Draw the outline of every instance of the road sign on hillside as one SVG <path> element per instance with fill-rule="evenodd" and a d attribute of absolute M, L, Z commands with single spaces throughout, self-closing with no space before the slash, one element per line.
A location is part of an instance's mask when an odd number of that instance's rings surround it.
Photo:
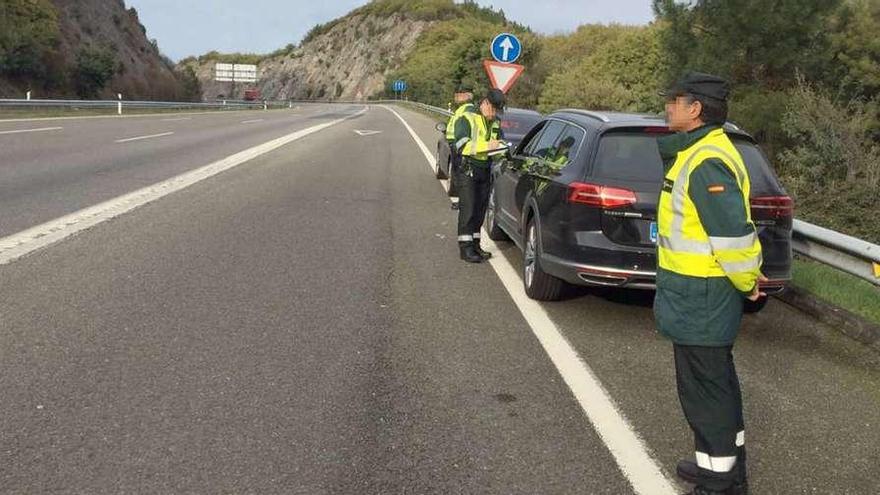
<path fill-rule="evenodd" d="M 392 86 L 393 91 L 396 92 L 401 93 L 406 91 L 408 86 L 407 87 L 407 83 L 403 80 L 395 80 Z"/>
<path fill-rule="evenodd" d="M 514 62 L 520 57 L 522 50 L 522 46 L 519 40 L 515 35 L 507 33 L 501 33 L 494 38 L 491 45 L 492 56 L 496 61 L 509 64 Z"/>
<path fill-rule="evenodd" d="M 215 63 L 215 81 L 220 82 L 248 82 L 253 83 L 257 82 L 257 66 L 249 64 L 239 64 Z"/>
<path fill-rule="evenodd" d="M 521 65 L 505 63 L 501 63 L 489 60 L 484 60 L 483 64 L 493 87 L 498 89 L 505 93 L 507 93 L 526 68 Z"/>

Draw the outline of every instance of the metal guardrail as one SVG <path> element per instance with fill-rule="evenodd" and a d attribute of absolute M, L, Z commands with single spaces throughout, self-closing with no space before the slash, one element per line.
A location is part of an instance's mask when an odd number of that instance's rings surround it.
<path fill-rule="evenodd" d="M 209 102 L 171 102 L 149 101 L 111 100 L 78 100 L 56 99 L 0 99 L 0 109 L 39 109 L 56 108 L 73 110 L 86 109 L 104 109 L 115 110 L 119 113 L 125 109 L 157 109 L 180 110 L 231 110 L 275 108 L 287 107 L 289 102 L 266 101 L 264 106 L 264 101 L 248 101 L 232 100 Z"/>
<path fill-rule="evenodd" d="M 795 219 L 793 223 L 792 240 L 792 248 L 795 252 L 861 278 L 875 285 L 880 286 L 880 246 L 851 236 Z M 400 101 L 391 100 L 382 103 L 401 103 L 415 106 L 422 109 L 447 116 L 451 115 L 450 111 L 416 102 Z"/>

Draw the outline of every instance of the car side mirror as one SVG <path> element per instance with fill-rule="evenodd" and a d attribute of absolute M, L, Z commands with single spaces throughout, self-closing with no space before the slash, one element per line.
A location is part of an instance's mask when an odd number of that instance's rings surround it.
<path fill-rule="evenodd" d="M 444 133 L 446 132 L 446 124 L 441 122 L 440 122 L 435 125 L 435 129 L 439 132 Z"/>

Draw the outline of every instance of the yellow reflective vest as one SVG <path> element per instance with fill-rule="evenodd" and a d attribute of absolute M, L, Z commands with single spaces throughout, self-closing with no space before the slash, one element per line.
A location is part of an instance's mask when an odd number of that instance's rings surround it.
<path fill-rule="evenodd" d="M 455 125 L 458 119 L 462 117 L 467 111 L 473 111 L 475 107 L 472 103 L 466 103 L 459 106 L 447 122 L 446 131 L 446 140 L 451 143 L 455 141 Z"/>
<path fill-rule="evenodd" d="M 762 265 L 762 249 L 752 219 L 749 205 L 750 183 L 747 170 L 739 153 L 722 129 L 718 128 L 710 132 L 686 149 L 679 152 L 673 164 L 666 174 L 658 208 L 658 264 L 660 268 L 681 275 L 704 278 L 727 277 L 736 289 L 743 293 L 748 293 L 754 289 Z M 733 237 L 710 237 L 704 228 L 698 211 L 688 192 L 690 177 L 703 163 L 711 159 L 721 161 L 732 172 L 741 193 L 745 210 L 744 214 L 748 224 L 747 233 Z"/>
<path fill-rule="evenodd" d="M 500 127 L 495 121 L 491 126 L 487 123 L 485 118 L 478 112 L 469 111 L 463 114 L 463 118 L 467 119 L 470 129 L 470 134 L 461 149 L 462 155 L 477 161 L 485 162 L 489 160 L 489 142 L 497 137 L 500 133 Z"/>

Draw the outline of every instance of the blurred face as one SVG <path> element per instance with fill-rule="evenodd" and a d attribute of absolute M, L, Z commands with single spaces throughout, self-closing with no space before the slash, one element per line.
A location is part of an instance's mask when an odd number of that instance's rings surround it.
<path fill-rule="evenodd" d="M 494 120 L 496 117 L 496 108 L 487 100 L 485 99 L 480 102 L 480 110 L 482 115 L 488 120 Z"/>
<path fill-rule="evenodd" d="M 459 104 L 461 104 L 470 101 L 473 97 L 472 93 L 468 92 L 458 92 L 454 94 L 454 101 Z"/>
<path fill-rule="evenodd" d="M 702 110 L 702 104 L 698 101 L 692 101 L 688 96 L 678 96 L 673 98 L 668 98 L 665 107 L 667 124 L 671 130 L 678 132 L 686 132 L 700 127 L 703 123 L 700 118 Z"/>

